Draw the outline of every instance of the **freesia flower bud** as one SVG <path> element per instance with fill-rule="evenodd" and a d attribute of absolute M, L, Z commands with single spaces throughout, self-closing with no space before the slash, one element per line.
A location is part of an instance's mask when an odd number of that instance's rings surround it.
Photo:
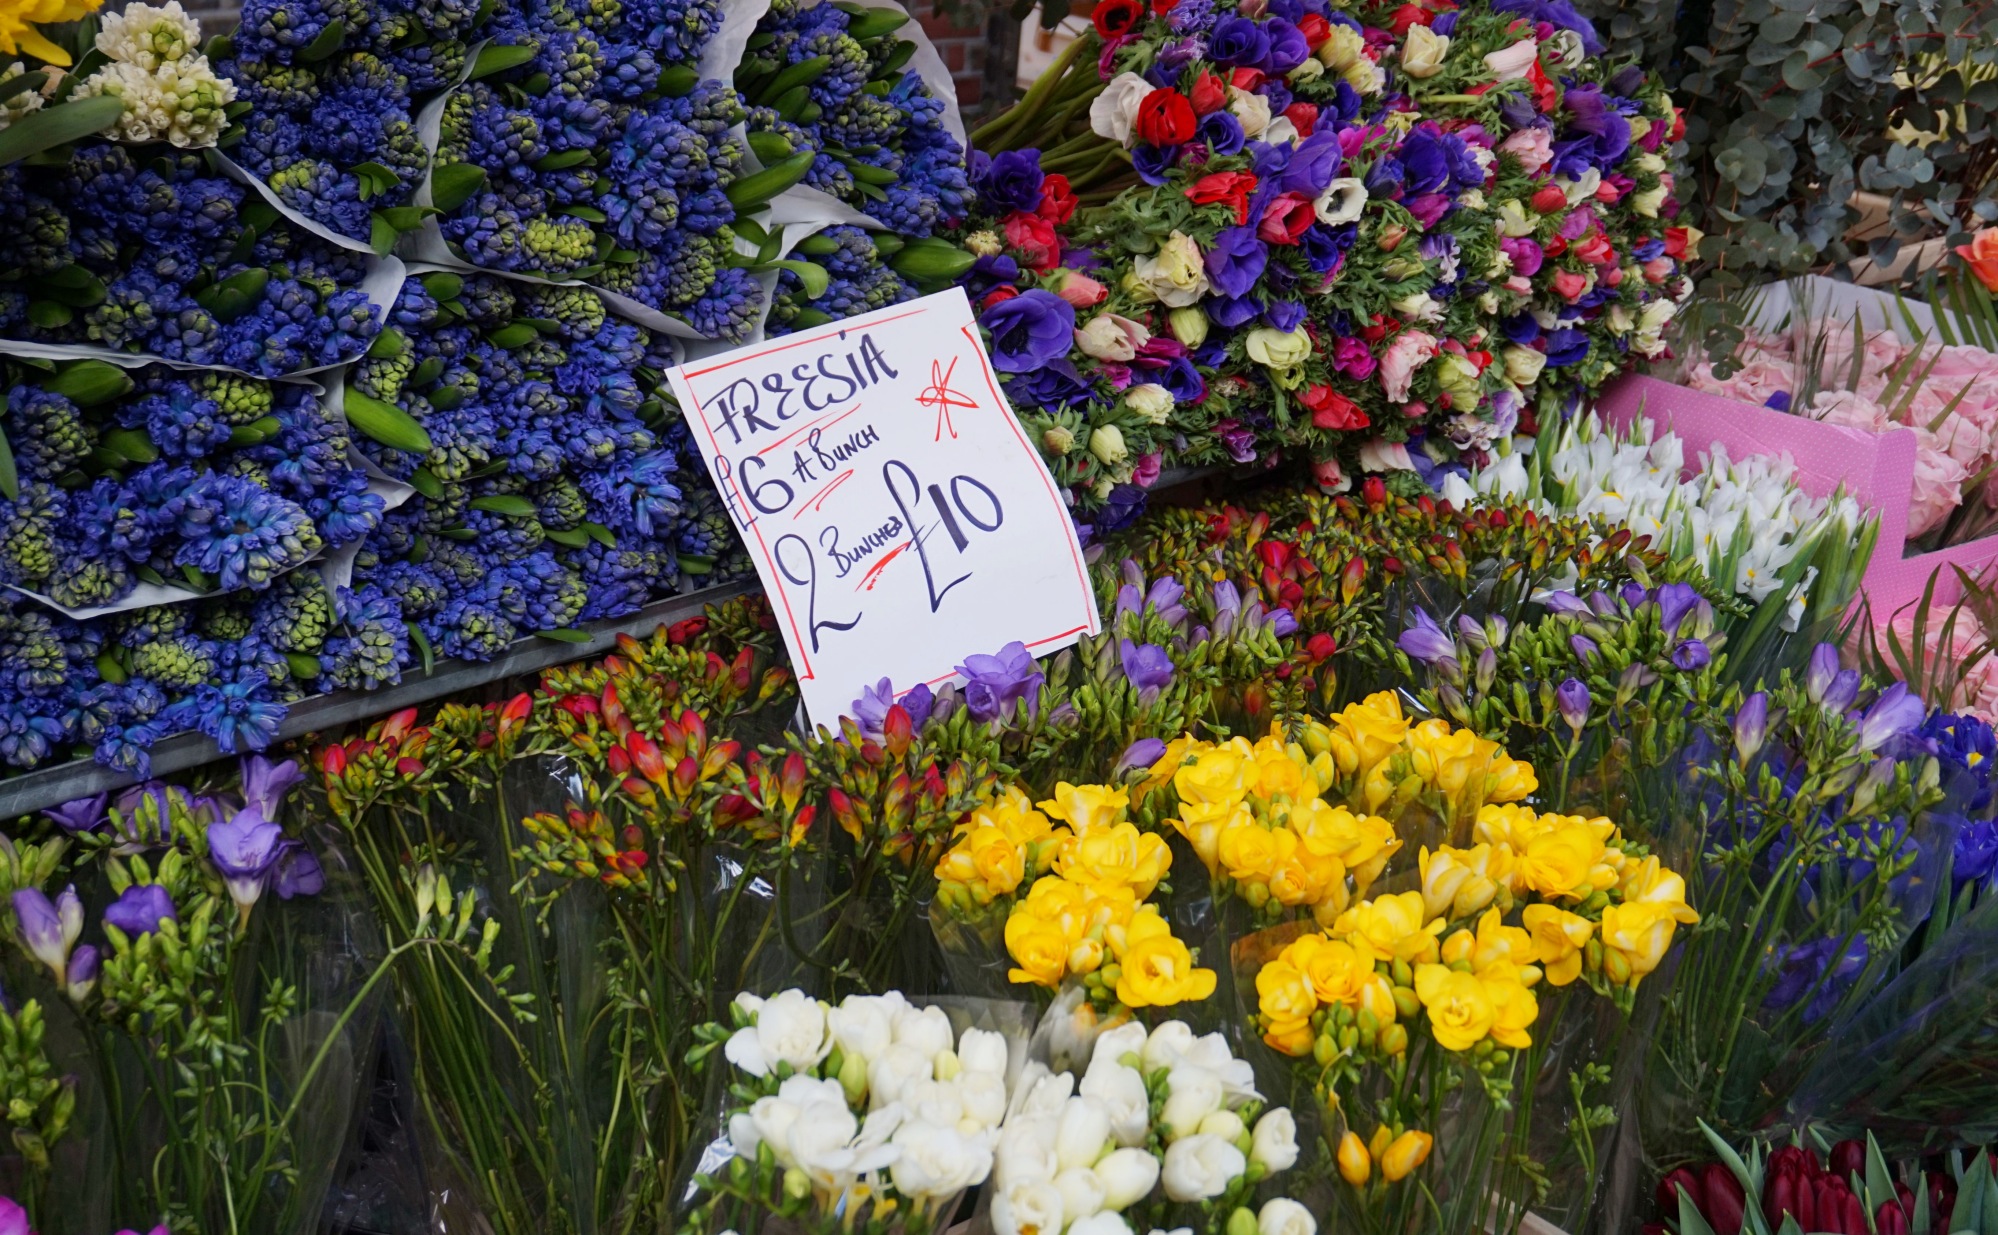
<path fill-rule="evenodd" d="M 1838 647 L 1833 643 L 1821 642 L 1814 648 L 1809 661 L 1806 674 L 1806 695 L 1814 703 L 1823 703 L 1827 694 L 1840 671 L 1840 659 Z"/>
<path fill-rule="evenodd" d="M 1561 683 L 1555 691 L 1557 704 L 1561 717 L 1578 736 L 1586 725 L 1590 711 L 1591 697 L 1587 686 L 1578 679 L 1571 677 Z"/>
<path fill-rule="evenodd" d="M 1365 1145 L 1356 1133 L 1349 1130 L 1341 1137 L 1336 1154 L 1338 1169 L 1343 1179 L 1356 1188 L 1365 1185 L 1371 1174 L 1371 1157 Z"/>
<path fill-rule="evenodd" d="M 1768 720 L 1768 696 L 1759 690 L 1750 696 L 1736 713 L 1733 723 L 1737 759 L 1744 767 L 1759 750 L 1765 739 Z"/>
<path fill-rule="evenodd" d="M 1418 1130 L 1408 1130 L 1392 1141 L 1381 1158 L 1382 1173 L 1389 1182 L 1397 1182 L 1411 1173 L 1425 1162 L 1433 1147 L 1434 1139 L 1432 1135 Z"/>

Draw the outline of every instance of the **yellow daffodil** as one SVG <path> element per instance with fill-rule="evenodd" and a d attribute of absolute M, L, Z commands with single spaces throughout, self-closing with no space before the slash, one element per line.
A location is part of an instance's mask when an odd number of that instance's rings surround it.
<path fill-rule="evenodd" d="M 1584 948 L 1594 932 L 1595 924 L 1573 913 L 1551 905 L 1533 904 L 1526 907 L 1521 914 L 1524 928 L 1533 939 L 1536 958 L 1543 968 L 1548 981 L 1554 986 L 1564 986 L 1575 980 L 1581 972 Z"/>

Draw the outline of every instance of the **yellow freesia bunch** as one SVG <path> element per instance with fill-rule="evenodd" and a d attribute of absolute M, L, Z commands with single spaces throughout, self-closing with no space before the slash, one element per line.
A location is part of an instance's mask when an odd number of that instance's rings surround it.
<path fill-rule="evenodd" d="M 1166 1006 L 1208 998 L 1217 986 L 1214 971 L 1197 967 L 1188 945 L 1176 938 L 1155 905 L 1145 904 L 1170 867 L 1170 851 L 1162 837 L 1143 832 L 1127 819 L 1130 791 L 1119 787 L 1061 784 L 1036 813 L 1067 824 L 1067 829 L 1050 828 L 1036 844 L 1050 850 L 1053 873 L 1040 876 L 1010 910 L 1003 934 L 1011 960 L 1010 980 L 1054 988 L 1071 978 L 1080 979 L 1093 1001 L 1134 1007 Z"/>
<path fill-rule="evenodd" d="M 1319 722 L 1310 722 L 1299 731 L 1299 743 L 1313 758 L 1323 753 L 1335 775 L 1325 783 L 1329 792 L 1335 782 L 1352 808 L 1393 814 L 1395 804 L 1424 797 L 1453 823 L 1466 820 L 1485 804 L 1521 801 L 1539 788 L 1532 765 L 1511 758 L 1499 744 L 1435 718 L 1414 724 L 1403 714 L 1396 694 L 1383 690 Z"/>
<path fill-rule="evenodd" d="M 1007 786 L 956 826 L 954 844 L 938 862 L 939 900 L 958 908 L 984 906 L 1013 895 L 1022 883 L 1051 869 L 1068 831 L 1057 827 L 1019 787 Z"/>
<path fill-rule="evenodd" d="M 1286 908 L 1308 908 L 1322 924 L 1328 924 L 1358 895 L 1362 895 L 1402 844 L 1387 821 L 1326 800 L 1322 795 L 1335 773 L 1330 755 L 1309 756 L 1303 746 L 1274 734 L 1253 743 L 1239 737 L 1217 745 L 1185 737 L 1173 744 L 1138 791 L 1170 781 L 1178 799 L 1177 815 L 1167 822 L 1185 836 L 1215 880 L 1228 882 L 1251 907 L 1276 913 Z"/>

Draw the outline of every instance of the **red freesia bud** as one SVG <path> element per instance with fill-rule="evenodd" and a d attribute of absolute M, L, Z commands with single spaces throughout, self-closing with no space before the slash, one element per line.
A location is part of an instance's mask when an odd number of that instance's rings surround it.
<path fill-rule="evenodd" d="M 507 732 L 523 724 L 532 711 L 532 697 L 524 692 L 513 697 L 500 710 L 500 728 L 502 732 Z"/>
<path fill-rule="evenodd" d="M 1196 115 L 1203 116 L 1224 108 L 1228 102 L 1227 84 L 1220 77 L 1203 71 L 1196 80 L 1191 90 L 1190 101 Z"/>
<path fill-rule="evenodd" d="M 1311 636 L 1305 643 L 1305 653 L 1315 663 L 1320 663 L 1337 653 L 1336 640 L 1329 634 L 1321 632 Z"/>
<path fill-rule="evenodd" d="M 621 632 L 615 636 L 615 645 L 620 653 L 624 656 L 634 660 L 642 660 L 644 656 L 644 646 L 634 637 L 629 634 Z"/>
<path fill-rule="evenodd" d="M 1073 192 L 1068 177 L 1059 173 L 1047 174 L 1042 182 L 1041 197 L 1036 209 L 1036 214 L 1051 225 L 1058 227 L 1070 221 L 1078 206 L 1078 201 Z"/>
<path fill-rule="evenodd" d="M 1092 14 L 1092 22 L 1099 36 L 1107 43 L 1129 32 L 1145 19 L 1145 6 L 1142 0 L 1100 0 Z"/>
<path fill-rule="evenodd" d="M 1387 496 L 1384 480 L 1378 476 L 1368 476 L 1362 483 L 1362 497 L 1369 507 L 1376 510 L 1380 509 L 1385 505 Z"/>
<path fill-rule="evenodd" d="M 788 842 L 795 845 L 803 841 L 816 817 L 816 807 L 808 805 L 799 810 L 793 819 Z"/>
<path fill-rule="evenodd" d="M 1197 121 L 1192 105 L 1185 96 L 1170 88 L 1152 90 L 1140 103 L 1134 122 L 1134 129 L 1139 139 L 1153 146 L 1177 146 L 1191 139 L 1195 131 Z"/>
<path fill-rule="evenodd" d="M 690 791 L 699 778 L 700 766 L 692 757 L 685 757 L 675 766 L 672 777 L 674 790 L 682 797 Z"/>
<path fill-rule="evenodd" d="M 1701 1181 L 1705 1202 L 1702 1212 L 1717 1235 L 1739 1235 L 1743 1222 L 1745 1207 L 1745 1194 L 1741 1183 L 1727 1167 L 1717 1162 L 1705 1164 L 1701 1172 Z"/>
<path fill-rule="evenodd" d="M 612 745 L 606 752 L 606 764 L 609 771 L 614 775 L 621 777 L 631 770 L 631 760 L 623 746 Z"/>
<path fill-rule="evenodd" d="M 617 736 L 622 737 L 632 732 L 632 726 L 619 698 L 616 686 L 614 682 L 606 684 L 601 695 L 600 710 L 605 725 Z"/>
<path fill-rule="evenodd" d="M 1703 1205 L 1704 1197 L 1698 1177 L 1691 1170 L 1682 1167 L 1669 1172 L 1656 1187 L 1654 1199 L 1661 1214 L 1674 1221 L 1679 1211 L 1679 1194 L 1682 1189 L 1690 1196 L 1697 1208 Z"/>
<path fill-rule="evenodd" d="M 323 747 L 321 754 L 321 771 L 327 778 L 338 778 L 344 775 L 348 760 L 346 747 L 336 744 Z"/>
<path fill-rule="evenodd" d="M 383 741 L 397 741 L 414 725 L 418 715 L 418 710 L 412 707 L 396 712 L 384 721 L 377 738 Z"/>
<path fill-rule="evenodd" d="M 597 700 L 593 696 L 583 695 L 566 695 L 558 701 L 558 706 L 580 721 L 589 716 L 597 715 L 599 711 Z"/>
<path fill-rule="evenodd" d="M 414 777 L 423 771 L 423 762 L 414 758 L 404 757 L 397 760 L 395 767 L 397 774 L 408 777 Z"/>
<path fill-rule="evenodd" d="M 647 780 L 659 784 L 666 782 L 667 770 L 660 749 L 652 740 L 642 733 L 632 732 L 626 737 L 624 746 L 632 767 Z"/>
<path fill-rule="evenodd" d="M 677 647 L 704 633 L 708 625 L 708 620 L 705 616 L 684 619 L 668 627 L 668 641 Z"/>
<path fill-rule="evenodd" d="M 794 751 L 788 754 L 782 764 L 779 773 L 779 781 L 780 791 L 787 805 L 794 805 L 802 793 L 808 770 L 806 763 L 801 754 Z"/>
<path fill-rule="evenodd" d="M 1355 557 L 1346 563 L 1341 572 L 1341 582 L 1340 587 L 1342 600 L 1349 605 L 1357 597 L 1364 583 L 1367 567 L 1364 558 Z"/>

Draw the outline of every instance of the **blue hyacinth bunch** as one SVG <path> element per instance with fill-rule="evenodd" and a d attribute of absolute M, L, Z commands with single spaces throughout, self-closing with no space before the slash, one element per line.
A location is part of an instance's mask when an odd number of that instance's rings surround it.
<path fill-rule="evenodd" d="M 225 365 L 270 378 L 338 363 L 359 355 L 379 328 L 379 313 L 360 288 L 368 268 L 365 256 L 333 246 L 288 223 L 232 180 L 213 174 L 197 154 L 141 158 L 123 144 L 83 143 L 64 162 L 0 167 L 0 210 L 31 225 L 0 230 L 0 336 L 44 342 L 88 344 L 195 365 Z"/>
<path fill-rule="evenodd" d="M 409 632 L 398 666 L 413 656 L 489 660 L 518 638 L 631 612 L 679 588 L 687 523 L 694 518 L 690 485 L 709 483 L 662 439 L 678 419 L 661 394 L 668 355 L 647 330 L 610 314 L 601 295 L 587 288 L 518 282 L 489 274 L 432 273 L 410 281 L 382 345 L 348 375 L 358 395 L 387 405 L 420 429 L 428 447 L 413 450 L 375 439 L 365 447 L 384 472 L 410 481 L 417 495 L 385 517 L 363 543 L 355 564 L 352 609 L 377 632 L 335 645 L 334 683 L 389 680 L 390 607 Z"/>
<path fill-rule="evenodd" d="M 896 34 L 909 18 L 900 9 L 876 9 L 853 3 L 804 4 L 799 0 L 774 0 L 752 39 L 734 81 L 749 105 L 747 123 L 752 148 L 764 163 L 811 154 L 803 182 L 866 212 L 896 234 L 925 238 L 950 221 L 962 218 L 973 199 L 967 178 L 964 148 L 944 124 L 946 106 L 907 65 L 916 47 Z"/>
<path fill-rule="evenodd" d="M 238 85 L 235 123 L 220 143 L 242 166 L 262 179 L 288 207 L 353 240 L 386 244 L 421 221 L 412 200 L 428 169 L 429 156 L 414 120 L 424 101 L 455 84 L 466 69 L 468 47 L 479 38 L 480 6 L 463 0 L 246 0 L 236 32 L 210 45 L 218 72 Z"/>
<path fill-rule="evenodd" d="M 116 605 L 141 582 L 173 585 L 199 593 L 262 589 L 328 547 L 353 544 L 375 527 L 385 504 L 369 489 L 344 425 L 309 386 L 153 366 L 128 371 L 99 360 L 13 365 L 0 428 L 13 446 L 23 489 L 17 499 L 0 506 L 0 522 L 12 533 L 0 551 L 0 581 L 41 593 L 74 610 Z"/>
<path fill-rule="evenodd" d="M 861 227 L 837 226 L 812 235 L 800 244 L 795 253 L 826 270 L 830 281 L 817 296 L 810 295 L 801 276 L 789 268 L 781 270 L 767 323 L 768 334 L 780 335 L 880 309 L 919 297 L 919 289 L 890 265 L 884 249 L 895 250 L 900 237 L 873 234 Z"/>
<path fill-rule="evenodd" d="M 723 13 L 719 0 L 677 0 L 573 6 L 563 0 L 527 0 L 494 13 L 483 73 L 452 94 L 444 107 L 431 189 L 444 237 L 469 264 L 494 271 L 588 281 L 689 321 L 704 334 L 730 340 L 744 337 L 760 312 L 761 289 L 753 274 L 731 266 L 737 211 L 753 208 L 778 190 L 739 183 L 746 146 L 731 130 L 743 119 L 739 99 L 727 83 L 701 80 L 695 66 Z"/>

